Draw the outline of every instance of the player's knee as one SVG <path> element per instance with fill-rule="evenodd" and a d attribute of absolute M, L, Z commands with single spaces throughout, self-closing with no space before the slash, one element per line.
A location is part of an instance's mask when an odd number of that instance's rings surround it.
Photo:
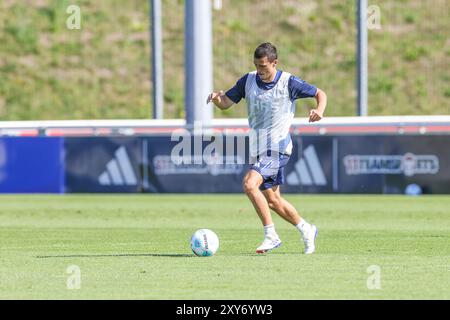
<path fill-rule="evenodd" d="M 244 180 L 243 185 L 243 189 L 246 194 L 250 194 L 256 191 L 258 187 L 257 186 L 256 184 L 249 180 Z"/>

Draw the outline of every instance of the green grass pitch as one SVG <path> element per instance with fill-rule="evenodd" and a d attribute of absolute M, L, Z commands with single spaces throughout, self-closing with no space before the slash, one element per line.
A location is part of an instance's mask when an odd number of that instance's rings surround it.
<path fill-rule="evenodd" d="M 310 256 L 302 255 L 303 248 L 298 231 L 278 216 L 274 217 L 277 230 L 283 242 L 280 248 L 264 256 L 253 253 L 262 240 L 262 227 L 251 205 L 244 195 L 2 195 L 0 200 L 0 299 L 450 299 L 450 196 L 407 197 L 403 196 L 360 196 L 290 195 L 286 196 L 307 219 L 318 226 L 317 252 Z M 198 228 L 211 228 L 220 237 L 220 249 L 214 257 L 197 257 L 190 251 L 189 242 L 191 234 Z M 73 275 L 68 268 L 73 265 L 79 267 L 80 289 L 68 289 L 67 282 Z M 377 266 L 379 273 L 374 272 L 371 266 Z M 379 287 L 374 279 L 379 274 Z"/>

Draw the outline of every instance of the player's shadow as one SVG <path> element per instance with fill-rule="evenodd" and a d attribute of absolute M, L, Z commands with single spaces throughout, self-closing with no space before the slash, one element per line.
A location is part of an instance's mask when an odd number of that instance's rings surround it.
<path fill-rule="evenodd" d="M 35 258 L 43 259 L 50 258 L 89 258 L 110 257 L 166 257 L 179 258 L 184 257 L 182 258 L 194 257 L 194 255 L 190 254 L 163 254 L 165 253 L 158 254 L 153 254 L 150 253 L 146 254 L 99 254 L 85 255 L 81 254 L 77 255 L 57 255 L 39 256 L 35 256 Z"/>

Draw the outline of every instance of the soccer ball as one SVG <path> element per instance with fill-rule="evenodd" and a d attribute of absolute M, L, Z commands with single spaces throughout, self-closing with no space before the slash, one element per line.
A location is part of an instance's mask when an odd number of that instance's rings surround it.
<path fill-rule="evenodd" d="M 219 240 L 216 234 L 212 231 L 208 229 L 199 229 L 192 235 L 190 243 L 192 251 L 198 256 L 210 256 L 214 255 L 217 251 L 219 247 Z"/>

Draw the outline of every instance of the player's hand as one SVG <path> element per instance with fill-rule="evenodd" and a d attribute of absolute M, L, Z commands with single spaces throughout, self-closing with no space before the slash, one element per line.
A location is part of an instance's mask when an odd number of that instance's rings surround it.
<path fill-rule="evenodd" d="M 323 113 L 316 109 L 312 109 L 310 112 L 309 118 L 309 122 L 315 122 L 321 120 L 323 117 Z"/>
<path fill-rule="evenodd" d="M 212 102 L 216 104 L 220 104 L 221 100 L 221 96 L 222 96 L 224 92 L 222 91 L 218 91 L 220 92 L 213 92 L 208 96 L 207 100 L 207 104 L 212 101 Z"/>

